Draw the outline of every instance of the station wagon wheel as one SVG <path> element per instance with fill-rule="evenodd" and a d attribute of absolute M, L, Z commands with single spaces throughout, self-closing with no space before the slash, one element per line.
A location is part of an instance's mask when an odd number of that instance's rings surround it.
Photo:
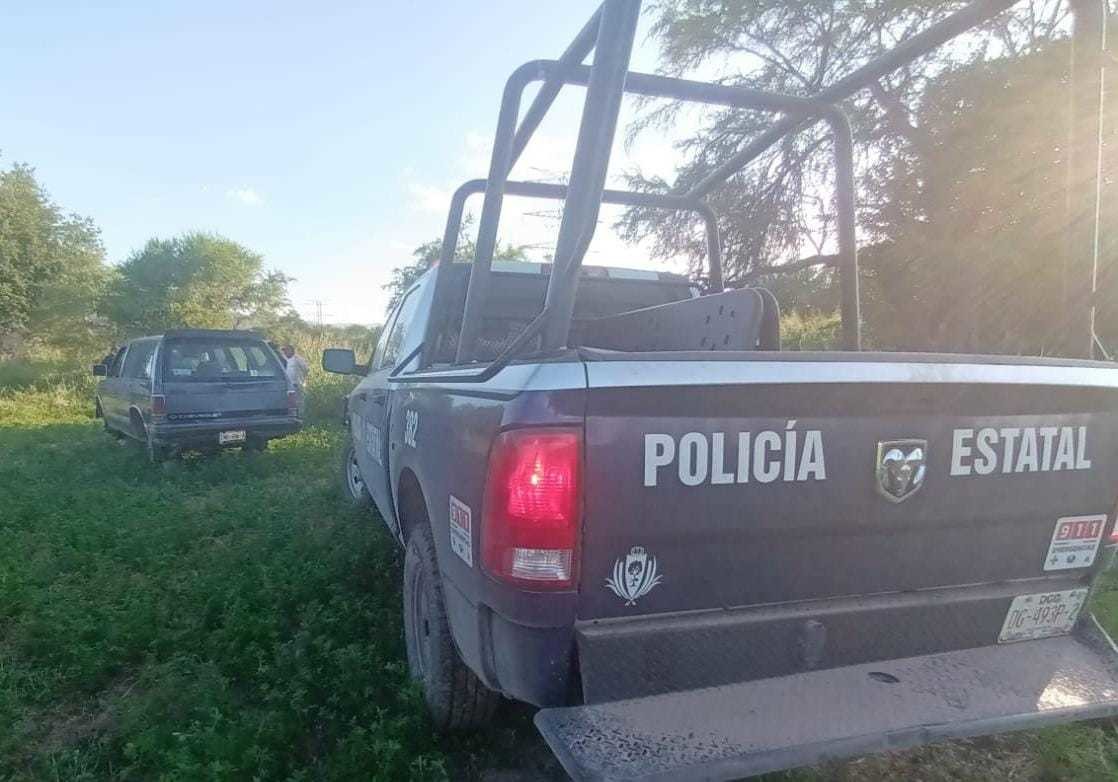
<path fill-rule="evenodd" d="M 346 441 L 342 449 L 341 472 L 344 495 L 353 506 L 359 508 L 367 508 L 372 506 L 372 499 L 361 472 L 357 458 L 355 445 L 351 437 L 347 437 Z"/>
<path fill-rule="evenodd" d="M 351 495 L 357 497 L 366 491 L 364 482 L 361 476 L 360 469 L 355 456 L 351 455 L 348 461 L 346 473 L 347 478 Z"/>

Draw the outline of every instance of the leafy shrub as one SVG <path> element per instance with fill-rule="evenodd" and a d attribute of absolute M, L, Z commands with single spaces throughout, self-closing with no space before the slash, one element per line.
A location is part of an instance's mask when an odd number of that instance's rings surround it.
<path fill-rule="evenodd" d="M 837 349 L 841 343 L 841 316 L 837 313 L 804 313 L 797 311 L 792 311 L 782 315 L 781 325 L 782 348 L 786 350 L 830 350 Z"/>

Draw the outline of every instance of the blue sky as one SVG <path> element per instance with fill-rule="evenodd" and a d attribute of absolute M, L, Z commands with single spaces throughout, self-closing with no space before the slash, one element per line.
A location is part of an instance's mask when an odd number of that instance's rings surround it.
<path fill-rule="evenodd" d="M 393 267 L 405 263 L 416 244 L 440 235 L 449 193 L 459 181 L 484 174 L 501 88 L 510 70 L 527 59 L 557 56 L 597 6 L 597 0 L 451 2 L 140 2 L 92 3 L 8 0 L 4 12 L 4 46 L 0 48 L 0 94 L 4 95 L 0 131 L 0 166 L 26 161 L 60 205 L 97 221 L 110 262 L 120 262 L 149 238 L 198 229 L 219 232 L 264 254 L 267 265 L 297 277 L 291 300 L 308 317 L 321 299 L 330 322 L 378 322 L 386 299 L 381 287 Z M 516 172 L 521 177 L 556 177 L 567 168 L 581 91 L 569 91 Z M 502 232 L 512 240 L 544 248 L 554 228 L 554 218 L 534 216 L 539 203 L 511 211 Z M 632 149 L 619 148 L 612 171 L 638 165 L 670 175 L 671 147 L 667 138 L 647 137 Z M 640 248 L 625 248 L 609 234 L 608 216 L 591 258 L 626 265 L 648 265 Z M 642 33 L 633 68 L 653 69 L 656 49 Z"/>

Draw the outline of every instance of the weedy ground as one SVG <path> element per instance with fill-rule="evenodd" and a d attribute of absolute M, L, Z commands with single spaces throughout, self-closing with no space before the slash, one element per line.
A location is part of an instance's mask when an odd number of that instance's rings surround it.
<path fill-rule="evenodd" d="M 229 451 L 217 457 L 150 466 L 140 448 L 113 443 L 91 416 L 90 383 L 79 376 L 38 375 L 19 369 L 0 393 L 0 779 L 328 780 L 333 779 L 562 779 L 531 726 L 529 708 L 508 707 L 494 730 L 477 737 L 446 739 L 433 734 L 404 664 L 398 590 L 400 559 L 377 517 L 344 506 L 337 478 L 339 385 L 320 380 L 310 399 L 310 427 L 255 457 Z M 1093 724 L 949 744 L 770 777 L 785 780 L 1118 780 L 1118 733 L 1112 723 Z M 1118 630 L 1118 587 L 1112 578 L 1100 592 L 1097 609 L 1112 632 Z"/>

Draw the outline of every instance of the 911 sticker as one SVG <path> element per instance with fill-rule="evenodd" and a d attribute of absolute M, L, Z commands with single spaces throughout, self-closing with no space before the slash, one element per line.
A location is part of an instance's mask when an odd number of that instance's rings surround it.
<path fill-rule="evenodd" d="M 471 508 L 450 494 L 449 507 L 449 529 L 451 550 L 472 568 L 472 535 Z"/>
<path fill-rule="evenodd" d="M 1095 560 L 1106 524 L 1107 516 L 1094 515 L 1058 518 L 1044 565 L 1044 571 L 1056 571 L 1089 567 Z"/>

